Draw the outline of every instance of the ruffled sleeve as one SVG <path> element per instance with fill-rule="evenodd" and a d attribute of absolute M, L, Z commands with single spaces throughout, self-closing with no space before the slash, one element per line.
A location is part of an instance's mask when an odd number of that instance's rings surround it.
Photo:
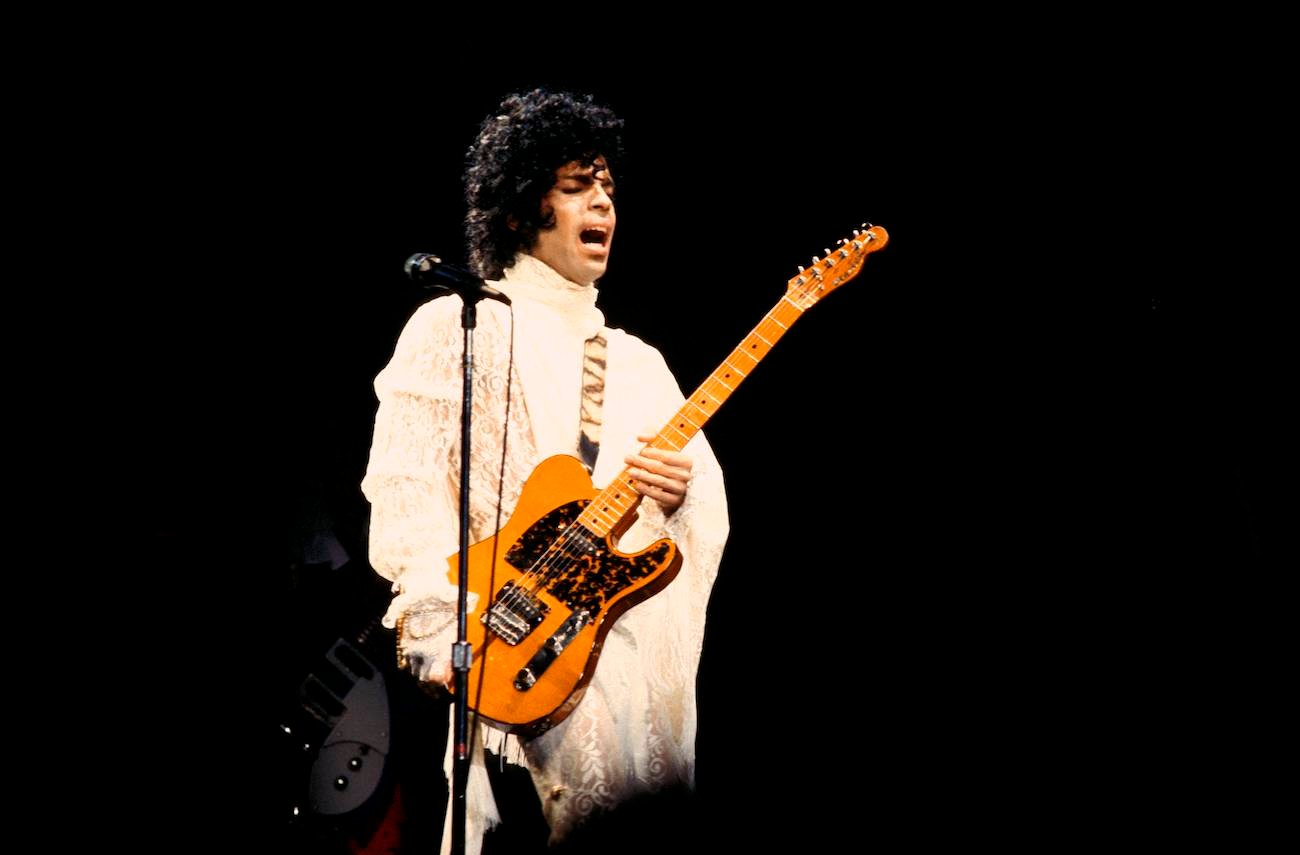
<path fill-rule="evenodd" d="M 660 537 L 672 538 L 684 558 L 679 576 L 661 594 L 628 613 L 630 628 L 638 635 L 638 642 L 649 661 L 659 663 L 651 668 L 652 683 L 658 675 L 664 685 L 692 685 L 703 645 L 707 605 L 730 530 L 723 472 L 702 430 L 688 442 L 682 451 L 692 459 L 692 477 L 683 504 L 668 515 L 654 498 L 644 498 L 638 510 L 639 519 L 620 544 L 623 548 L 638 549 Z M 657 432 L 686 400 L 659 351 L 627 335 L 641 365 L 642 424 L 637 431 Z M 678 733 L 684 741 L 693 741 L 693 733 Z M 639 450 L 640 442 L 627 451 Z M 689 701 L 693 721 L 693 698 Z"/>
<path fill-rule="evenodd" d="M 458 552 L 459 437 L 462 385 L 461 361 L 463 333 L 460 324 L 461 303 L 457 297 L 436 299 L 417 310 L 401 333 L 392 359 L 374 380 L 379 403 L 369 462 L 361 488 L 372 505 L 370 528 L 370 562 L 377 572 L 394 582 L 395 597 L 384 622 L 390 628 L 403 613 L 412 612 L 428 626 L 409 626 L 416 638 L 430 633 L 449 620 L 438 612 L 437 604 L 455 604 L 456 590 L 447 577 L 448 558 Z M 509 373 L 508 328 L 495 304 L 480 306 L 475 345 L 474 419 L 471 531 L 475 539 L 494 530 L 499 464 L 506 428 L 506 390 Z M 511 413 L 510 422 L 517 427 L 522 413 Z M 504 497 L 511 506 L 516 495 Z"/>

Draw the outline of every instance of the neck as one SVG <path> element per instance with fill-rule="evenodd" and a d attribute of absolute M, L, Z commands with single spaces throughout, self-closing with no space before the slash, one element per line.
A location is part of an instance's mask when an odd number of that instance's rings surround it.
<path fill-rule="evenodd" d="M 497 286 L 513 300 L 523 301 L 518 307 L 535 316 L 539 314 L 564 319 L 565 324 L 587 339 L 598 332 L 604 321 L 603 315 L 596 306 L 598 291 L 594 284 L 583 285 L 570 281 L 541 260 L 524 252 L 515 256 L 515 263 L 505 271 Z"/>

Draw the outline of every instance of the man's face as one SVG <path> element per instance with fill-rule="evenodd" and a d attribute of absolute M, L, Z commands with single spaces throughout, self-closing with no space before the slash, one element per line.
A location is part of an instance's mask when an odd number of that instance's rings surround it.
<path fill-rule="evenodd" d="M 554 218 L 554 226 L 540 230 L 535 244 L 528 252 L 571 281 L 584 285 L 592 283 L 605 273 L 616 221 L 613 199 L 614 185 L 604 158 L 597 158 L 593 164 L 586 166 L 575 160 L 556 170 L 556 183 L 543 198 L 541 210 L 544 218 L 550 213 Z"/>

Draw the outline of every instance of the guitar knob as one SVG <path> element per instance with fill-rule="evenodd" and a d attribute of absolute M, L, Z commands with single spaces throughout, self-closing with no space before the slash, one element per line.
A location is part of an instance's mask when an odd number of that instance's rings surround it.
<path fill-rule="evenodd" d="M 340 775 L 334 780 L 333 785 L 335 789 L 341 791 L 346 789 L 348 785 L 348 778 Z"/>
<path fill-rule="evenodd" d="M 353 757 L 348 762 L 348 769 L 354 772 L 358 771 L 362 768 L 363 762 L 360 757 Z"/>

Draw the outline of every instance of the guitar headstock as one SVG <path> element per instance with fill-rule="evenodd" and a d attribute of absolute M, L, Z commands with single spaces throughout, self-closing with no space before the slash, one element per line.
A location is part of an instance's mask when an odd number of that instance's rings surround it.
<path fill-rule="evenodd" d="M 798 274 L 789 280 L 787 296 L 802 309 L 806 309 L 837 288 L 852 279 L 859 273 L 867 255 L 884 247 L 888 241 L 888 233 L 883 227 L 864 224 L 861 229 L 855 229 L 852 236 L 838 241 L 835 250 L 827 250 L 824 258 L 814 257 L 811 265 L 807 269 L 800 267 Z"/>

